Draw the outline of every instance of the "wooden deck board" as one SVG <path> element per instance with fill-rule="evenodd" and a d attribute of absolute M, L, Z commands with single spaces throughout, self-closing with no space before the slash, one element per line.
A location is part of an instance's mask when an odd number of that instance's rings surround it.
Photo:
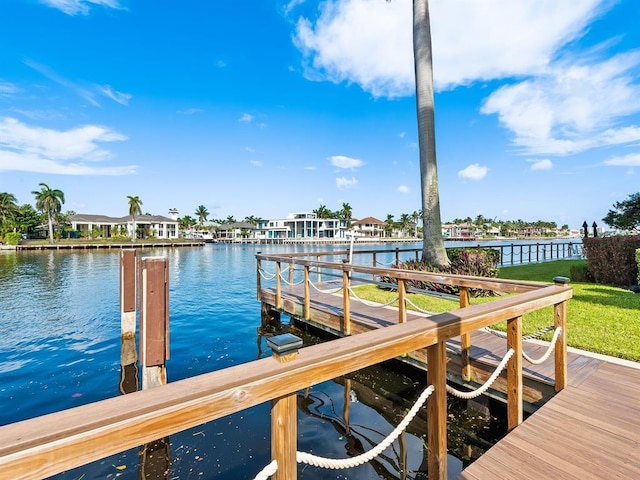
<path fill-rule="evenodd" d="M 640 478 L 640 370 L 602 361 L 598 368 L 576 385 L 572 384 L 559 393 L 455 478 L 460 480 L 481 478 L 485 471 L 499 470 L 503 478 L 536 478 L 623 479 Z"/>
<path fill-rule="evenodd" d="M 607 362 L 601 359 L 569 351 L 567 357 L 568 367 L 568 387 L 549 400 L 545 397 L 543 406 L 460 474 L 457 480 L 530 479 L 621 479 L 640 478 L 640 370 Z M 477 331 L 472 334 L 471 357 L 474 365 L 484 365 L 487 371 L 496 367 L 506 353 L 506 340 L 485 331 Z M 351 318 L 355 333 L 398 323 L 398 309 L 393 307 L 379 308 L 370 306 L 351 300 Z M 552 358 L 540 365 L 524 362 L 523 371 L 526 383 L 553 385 L 554 367 Z M 313 308 L 340 316 L 342 309 L 342 295 L 323 295 L 312 300 Z M 547 350 L 548 343 L 524 341 L 525 351 L 532 359 L 540 358 Z M 455 338 L 448 342 L 448 355 L 460 355 L 460 338 Z M 282 295 L 291 296 L 293 301 L 303 303 L 302 293 L 289 290 Z M 426 316 L 407 311 L 407 321 L 415 321 Z M 454 357 L 450 363 L 452 368 L 460 368 Z"/>

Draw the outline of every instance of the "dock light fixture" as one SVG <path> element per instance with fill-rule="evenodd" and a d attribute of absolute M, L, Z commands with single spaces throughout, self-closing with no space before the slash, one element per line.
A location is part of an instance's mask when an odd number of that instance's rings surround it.
<path fill-rule="evenodd" d="M 303 346 L 303 341 L 301 338 L 289 333 L 267 338 L 267 345 L 271 348 L 273 357 L 277 360 L 283 363 L 295 359 L 298 355 L 298 349 Z"/>

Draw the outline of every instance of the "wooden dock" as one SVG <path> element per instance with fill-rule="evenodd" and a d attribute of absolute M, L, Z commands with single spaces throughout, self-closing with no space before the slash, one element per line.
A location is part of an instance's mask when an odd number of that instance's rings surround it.
<path fill-rule="evenodd" d="M 16 245 L 14 249 L 18 251 L 37 251 L 44 250 L 48 251 L 55 250 L 84 250 L 105 249 L 109 250 L 134 249 L 166 248 L 189 247 L 201 247 L 206 244 L 202 239 L 195 241 L 188 241 L 170 242 L 154 241 L 113 243 L 109 242 L 99 243 L 68 243 L 40 244 L 28 243 Z"/>
<path fill-rule="evenodd" d="M 607 362 L 601 362 L 575 376 L 569 374 L 569 385 L 457 476 L 456 480 L 539 479 L 640 479 L 640 369 Z"/>
<path fill-rule="evenodd" d="M 485 331 L 476 331 L 471 334 L 471 345 L 470 358 L 472 382 L 465 380 L 462 375 L 462 352 L 460 336 L 447 341 L 447 351 L 448 357 L 447 372 L 448 380 L 473 390 L 488 380 L 507 352 L 507 343 L 505 339 Z M 331 294 L 316 294 L 310 301 L 310 316 L 306 320 L 303 314 L 304 294 L 302 285 L 282 286 L 282 312 L 291 316 L 294 322 L 299 325 L 305 324 L 339 337 L 343 336 L 343 299 L 341 295 Z M 524 410 L 529 413 L 535 411 L 555 395 L 554 363 L 552 359 L 542 364 L 535 365 L 524 362 L 523 369 L 523 388 Z M 372 306 L 352 300 L 350 313 L 351 335 L 398 324 L 398 307 L 386 307 Z M 568 374 L 575 378 L 579 377 L 601 363 L 598 359 L 584 357 L 568 351 L 567 358 Z M 426 351 L 420 350 L 407 354 L 398 360 L 426 370 Z M 488 391 L 489 396 L 502 400 L 506 399 L 507 386 L 506 375 L 502 374 Z M 526 352 L 531 358 L 540 358 L 546 351 L 548 345 L 537 341 L 523 341 Z M 275 308 L 276 302 L 276 291 L 272 288 L 264 288 L 260 295 L 263 302 Z M 427 314 L 408 310 L 406 314 L 407 321 L 416 321 L 427 318 Z M 341 282 L 323 282 L 322 290 L 329 290 L 338 288 Z"/>

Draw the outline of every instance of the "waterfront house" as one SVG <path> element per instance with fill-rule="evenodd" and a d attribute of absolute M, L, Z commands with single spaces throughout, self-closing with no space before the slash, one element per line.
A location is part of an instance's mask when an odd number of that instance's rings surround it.
<path fill-rule="evenodd" d="M 352 229 L 356 237 L 365 238 L 380 238 L 385 236 L 385 222 L 374 217 L 369 216 L 359 220 L 353 220 L 352 225 Z"/>
<path fill-rule="evenodd" d="M 336 218 L 317 218 L 316 214 L 308 212 L 290 213 L 285 219 L 265 220 L 261 220 L 256 227 L 259 231 L 254 238 L 269 239 L 346 239 L 346 233 L 348 230 L 348 221 Z"/>
<path fill-rule="evenodd" d="M 133 223 L 130 216 L 122 217 L 111 217 L 103 215 L 87 214 L 76 214 L 68 216 L 72 230 L 79 232 L 81 236 L 101 238 L 109 238 L 126 232 L 126 235 L 131 236 L 133 229 Z M 150 237 L 168 239 L 178 239 L 178 224 L 177 220 L 158 215 L 139 215 L 134 217 L 137 234 L 136 238 L 146 238 Z"/>

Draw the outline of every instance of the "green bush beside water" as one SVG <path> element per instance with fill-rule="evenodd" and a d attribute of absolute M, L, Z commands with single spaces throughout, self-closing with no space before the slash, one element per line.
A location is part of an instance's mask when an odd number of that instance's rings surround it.
<path fill-rule="evenodd" d="M 568 301 L 567 311 L 568 321 L 568 346 L 629 360 L 640 361 L 640 294 L 635 294 L 628 289 L 572 280 L 573 298 Z M 559 260 L 559 261 L 501 268 L 498 275 L 499 278 L 552 283 L 555 276 L 571 277 L 571 271 L 583 271 L 586 264 L 586 260 Z M 410 294 L 409 299 L 422 310 L 437 313 L 459 308 L 457 301 L 449 300 L 426 295 Z M 553 324 L 553 307 L 548 307 L 524 316 L 523 323 L 523 334 L 529 334 Z M 358 288 L 358 295 L 371 300 L 386 303 L 396 296 L 396 292 L 385 290 L 372 285 Z M 496 297 L 473 298 L 471 303 L 482 303 L 495 300 Z M 496 324 L 493 328 L 505 330 L 505 324 Z M 542 338 L 550 341 L 552 334 L 545 334 Z"/>

